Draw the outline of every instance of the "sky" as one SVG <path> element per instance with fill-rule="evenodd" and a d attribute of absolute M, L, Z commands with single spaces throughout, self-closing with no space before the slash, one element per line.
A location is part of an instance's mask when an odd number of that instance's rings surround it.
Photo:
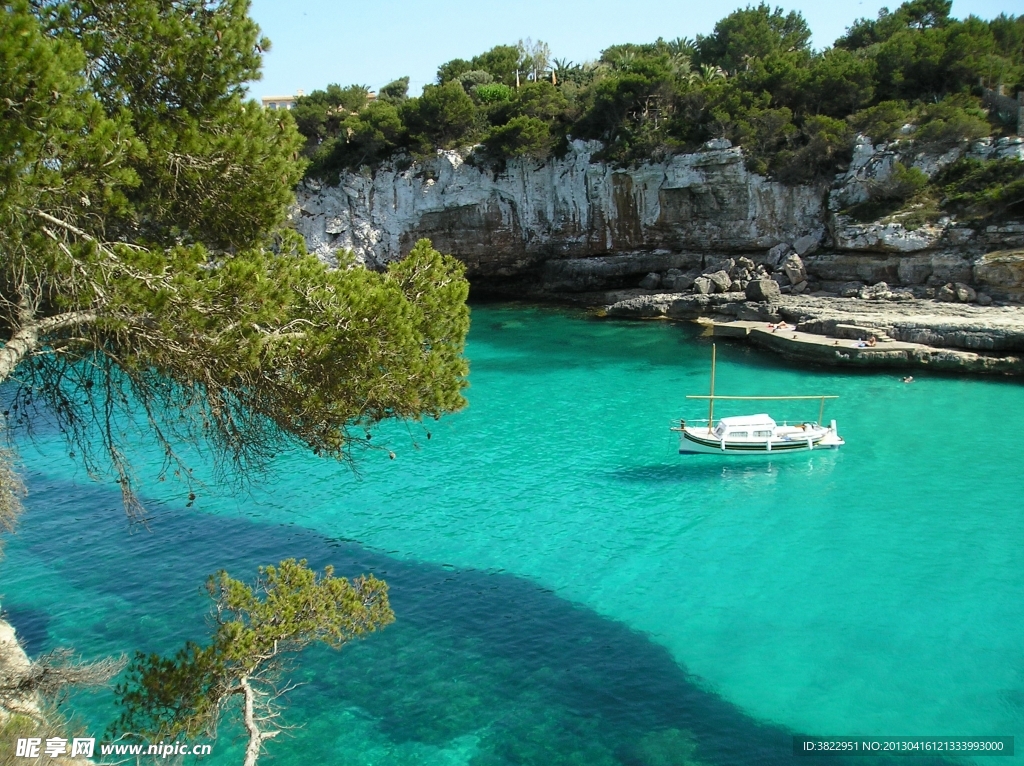
<path fill-rule="evenodd" d="M 614 44 L 651 42 L 660 37 L 671 39 L 710 33 L 717 21 L 748 0 L 722 3 L 675 0 L 518 0 L 509 3 L 487 0 L 293 0 L 252 0 L 251 14 L 273 45 L 264 59 L 263 79 L 250 85 L 250 94 L 255 97 L 295 94 L 300 88 L 307 93 L 331 83 L 367 85 L 373 90 L 399 77 L 410 76 L 410 95 L 418 95 L 424 85 L 434 81 L 438 65 L 454 58 L 469 58 L 499 44 L 514 44 L 523 37 L 547 42 L 554 57 L 580 62 L 597 58 L 601 50 Z M 874 0 L 796 0 L 781 5 L 786 10 L 800 10 L 813 32 L 812 44 L 817 50 L 831 44 L 856 18 L 875 17 L 883 4 L 895 9 L 899 3 Z M 953 0 L 953 15 L 960 18 L 973 14 L 989 20 L 1002 12 L 1022 13 L 1018 0 Z"/>

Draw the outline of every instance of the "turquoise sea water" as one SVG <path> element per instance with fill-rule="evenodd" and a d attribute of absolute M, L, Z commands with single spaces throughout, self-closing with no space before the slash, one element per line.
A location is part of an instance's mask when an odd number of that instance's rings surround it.
<path fill-rule="evenodd" d="M 379 634 L 335 652 L 311 649 L 298 662 L 286 720 L 302 726 L 268 747 L 274 764 L 621 764 L 625 766 L 812 763 L 792 756 L 792 735 L 1024 735 L 1024 505 L 1021 501 L 1023 386 L 1010 380 L 919 376 L 909 385 L 895 374 L 803 370 L 745 347 L 718 344 L 718 394 L 840 394 L 828 410 L 849 445 L 839 452 L 748 458 L 677 455 L 670 419 L 706 416 L 683 396 L 707 389 L 711 344 L 687 324 L 611 322 L 548 309 L 477 306 L 467 351 L 472 367 L 467 410 L 428 427 L 390 427 L 381 437 L 397 457 L 376 450 L 359 457 L 358 472 L 304 455 L 281 456 L 266 483 L 248 495 L 213 486 L 188 510 L 168 485 L 149 484 L 150 531 L 128 528 L 111 486 L 89 483 L 47 433 L 22 451 L 30 483 L 29 509 L 2 562 L 2 605 L 33 653 L 70 643 L 89 656 L 137 650 L 166 651 L 205 632 L 203 578 L 221 567 L 244 579 L 259 565 L 298 555 L 347 575 L 371 571 L 389 581 L 397 622 Z M 83 726 L 98 734 L 115 715 L 107 694 L 72 700 Z M 238 763 L 237 731 L 226 726 L 208 763 Z M 817 406 L 770 407 L 777 419 L 816 418 Z M 744 412 L 719 406 L 717 416 Z"/>

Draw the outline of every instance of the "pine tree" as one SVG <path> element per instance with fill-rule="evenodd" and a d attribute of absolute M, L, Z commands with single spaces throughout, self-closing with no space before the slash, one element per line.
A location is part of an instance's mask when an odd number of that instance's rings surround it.
<path fill-rule="evenodd" d="M 31 2 L 15 0 L 0 10 L 0 382 L 9 385 L 7 427 L 27 426 L 41 404 L 69 437 L 72 451 L 94 475 L 114 474 L 130 512 L 139 512 L 130 448 L 142 432 L 156 439 L 167 455 L 165 469 L 187 477 L 176 446 L 203 442 L 244 476 L 286 445 L 304 445 L 319 454 L 343 458 L 369 438 L 367 429 L 387 418 L 435 417 L 461 407 L 467 369 L 461 354 L 468 325 L 467 286 L 459 264 L 420 241 L 405 260 L 380 273 L 357 268 L 330 269 L 305 253 L 300 237 L 282 226 L 304 163 L 297 157 L 302 140 L 287 112 L 266 112 L 244 97 L 244 83 L 258 77 L 261 53 L 268 45 L 248 15 L 248 0 L 128 0 Z M 0 496 L 10 506 L 18 494 L 4 484 Z"/>
<path fill-rule="evenodd" d="M 351 581 L 335 577 L 330 566 L 320 576 L 308 567 L 305 560 L 288 559 L 275 566 L 262 567 L 252 588 L 221 571 L 208 579 L 207 590 L 214 601 L 215 630 L 209 644 L 188 643 L 172 657 L 138 653 L 129 668 L 126 680 L 115 689 L 123 711 L 115 730 L 153 741 L 214 735 L 222 712 L 228 708 L 240 712 L 247 739 L 244 766 L 255 764 L 266 742 L 282 733 L 277 727 L 282 695 L 289 687 L 283 683 L 288 659 L 312 643 L 321 642 L 337 650 L 354 639 L 380 629 L 394 621 L 385 584 L 371 575 Z"/>

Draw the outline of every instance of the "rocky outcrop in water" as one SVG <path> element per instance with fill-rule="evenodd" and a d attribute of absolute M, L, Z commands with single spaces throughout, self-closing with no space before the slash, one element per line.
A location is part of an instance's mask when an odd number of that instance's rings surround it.
<path fill-rule="evenodd" d="M 772 296 L 752 301 L 750 285 L 746 294 L 734 292 L 715 295 L 650 294 L 636 290 L 606 295 L 608 316 L 628 318 L 662 318 L 709 321 L 715 326 L 715 334 L 740 338 L 797 360 L 843 366 L 923 367 L 949 371 L 1024 375 L 1024 306 L 985 307 L 907 298 L 896 301 L 875 293 L 874 297 Z M 776 323 L 786 322 L 790 330 L 775 331 Z M 877 343 L 867 347 L 864 342 L 873 337 Z"/>

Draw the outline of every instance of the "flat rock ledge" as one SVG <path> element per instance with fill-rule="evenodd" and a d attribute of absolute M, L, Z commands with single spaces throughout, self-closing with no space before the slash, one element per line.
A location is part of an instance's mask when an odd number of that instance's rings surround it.
<path fill-rule="evenodd" d="M 738 338 L 797 361 L 836 366 L 867 367 L 924 368 L 944 371 L 1024 375 L 1024 306 L 982 306 L 944 303 L 930 300 L 878 301 L 827 296 L 783 296 L 774 303 L 748 301 L 742 292 L 707 295 L 652 294 L 630 291 L 605 295 L 603 316 L 629 318 L 663 318 L 700 321 L 716 336 Z M 789 328 L 780 330 L 773 327 L 784 320 Z M 874 346 L 863 345 L 872 336 L 877 340 Z"/>

